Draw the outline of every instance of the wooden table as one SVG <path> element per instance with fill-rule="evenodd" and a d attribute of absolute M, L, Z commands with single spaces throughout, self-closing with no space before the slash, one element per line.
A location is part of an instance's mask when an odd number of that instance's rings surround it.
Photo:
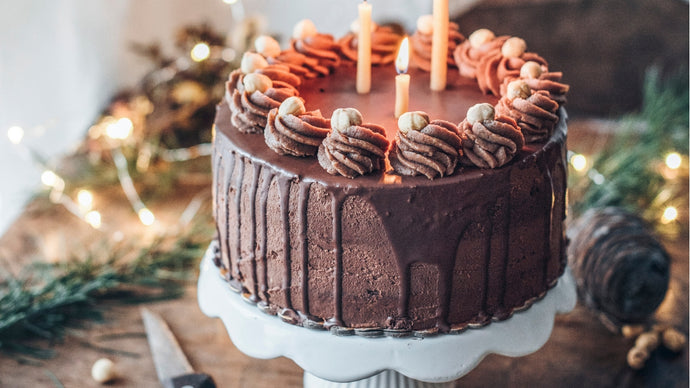
<path fill-rule="evenodd" d="M 659 348 L 641 371 L 634 371 L 626 365 L 626 354 L 634 341 L 608 331 L 593 314 L 579 304 L 572 312 L 558 317 L 550 339 L 543 348 L 528 356 L 514 358 L 492 355 L 487 357 L 471 372 L 455 384 L 459 387 L 529 386 L 540 387 L 688 387 L 688 349 L 676 355 Z M 130 387 L 159 386 L 137 306 L 113 306 L 108 307 L 105 323 L 92 325 L 54 346 L 58 356 L 34 365 L 20 364 L 13 358 L 0 354 L 0 387 L 52 387 L 57 379 L 66 387 L 99 387 L 90 377 L 91 366 L 99 358 L 108 357 L 115 361 L 121 375 L 110 387 Z M 220 387 L 300 387 L 303 371 L 289 359 L 257 360 L 244 355 L 232 345 L 221 322 L 204 316 L 197 305 L 195 285 L 190 285 L 182 299 L 146 305 L 160 313 L 169 323 L 194 367 L 211 374 Z M 48 209 L 33 203 L 0 240 L 0 264 L 3 269 L 15 272 L 41 252 L 46 245 L 59 252 L 79 247 L 81 242 L 94 237 L 88 227 L 59 207 Z M 676 241 L 666 241 L 665 245 L 672 257 L 672 277 L 668 295 L 657 314 L 660 321 L 671 324 L 688 334 L 688 238 L 684 236 Z M 109 204 L 103 211 L 103 219 L 118 223 L 127 231 L 126 238 L 140 238 L 138 227 L 126 201 L 118 190 L 107 193 Z M 209 186 L 202 184 L 180 188 L 174 197 L 152 205 L 158 217 L 164 221 L 173 221 L 193 196 L 207 190 Z M 586 144 L 585 129 L 578 129 L 578 122 L 572 122 L 570 136 Z M 76 240 L 58 241 L 72 236 L 79 236 Z M 106 348 L 120 351 L 115 354 L 109 353 Z"/>

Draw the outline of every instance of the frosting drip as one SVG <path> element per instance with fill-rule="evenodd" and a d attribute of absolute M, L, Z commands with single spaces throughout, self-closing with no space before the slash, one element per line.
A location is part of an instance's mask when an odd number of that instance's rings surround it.
<path fill-rule="evenodd" d="M 509 36 L 501 36 L 474 48 L 467 39 L 456 47 L 453 52 L 453 56 L 461 76 L 473 79 L 477 79 L 476 69 L 479 62 L 486 56 L 500 49 Z"/>
<path fill-rule="evenodd" d="M 419 131 L 398 132 L 389 155 L 391 165 L 395 171 L 403 175 L 423 175 L 430 179 L 451 175 L 455 170 L 459 155 L 458 151 L 461 146 L 461 140 L 459 130 L 455 124 L 441 120 L 435 120 Z"/>
<path fill-rule="evenodd" d="M 282 155 L 305 156 L 311 156 L 315 155 L 321 142 L 330 132 L 330 119 L 324 118 L 318 110 L 296 116 L 291 114 L 279 116 L 277 107 L 269 112 L 267 123 L 264 132 L 265 141 L 269 148 Z"/>
<path fill-rule="evenodd" d="M 318 60 L 318 65 L 313 69 L 321 75 L 327 75 L 340 64 L 340 58 L 339 54 L 340 47 L 331 34 L 316 33 L 318 34 L 301 39 L 293 39 L 291 42 L 291 49 L 306 56 Z"/>
<path fill-rule="evenodd" d="M 299 93 L 293 87 L 271 87 L 264 92 L 258 91 L 250 92 L 245 89 L 242 80 L 244 76 L 238 69 L 231 73 L 229 81 L 226 84 L 226 99 L 232 113 L 231 117 L 231 121 L 236 128 L 241 132 L 248 133 L 261 133 L 266 125 L 269 111 L 274 108 L 279 107 L 282 101 L 292 96 L 296 96 Z"/>
<path fill-rule="evenodd" d="M 398 48 L 403 37 L 392 28 L 387 26 L 377 26 L 372 33 L 371 42 L 371 61 L 372 65 L 384 65 L 392 63 L 396 57 Z M 343 57 L 350 61 L 356 62 L 358 53 L 358 36 L 354 33 L 348 33 L 339 40 L 340 50 Z"/>
<path fill-rule="evenodd" d="M 351 178 L 384 169 L 385 163 L 385 156 L 389 143 L 385 136 L 385 129 L 379 125 L 367 123 L 359 125 L 351 125 L 341 130 L 333 130 L 324 140 L 318 150 L 318 159 L 320 164 L 329 174 L 340 175 Z"/>
<path fill-rule="evenodd" d="M 410 42 L 412 50 L 412 64 L 417 67 L 426 71 L 430 71 L 431 67 L 432 37 L 432 33 L 424 33 L 418 30 L 410 37 Z M 447 62 L 449 66 L 456 66 L 456 62 L 454 60 L 453 54 L 456 49 L 466 38 L 459 32 L 459 27 L 456 23 L 450 22 L 449 24 L 448 41 L 448 57 Z"/>
<path fill-rule="evenodd" d="M 498 103 L 496 107 L 496 113 L 508 116 L 516 121 L 524 136 L 526 143 L 542 142 L 546 140 L 551 134 L 558 119 L 556 112 L 558 108 L 558 104 L 549 97 L 549 93 L 545 91 L 538 91 L 526 98 L 516 98 L 511 101 L 508 97 L 503 97 Z"/>
<path fill-rule="evenodd" d="M 462 135 L 462 148 L 463 154 L 460 158 L 460 163 L 467 166 L 476 166 L 482 168 L 498 168 L 508 163 L 525 144 L 523 135 L 514 119 L 506 116 L 497 115 L 494 120 L 478 121 L 472 124 L 465 119 L 460 125 L 460 131 Z"/>

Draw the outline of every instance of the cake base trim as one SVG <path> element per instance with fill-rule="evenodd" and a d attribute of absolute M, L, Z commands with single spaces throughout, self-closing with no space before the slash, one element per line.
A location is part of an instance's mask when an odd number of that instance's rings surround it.
<path fill-rule="evenodd" d="M 467 330 L 461 335 L 441 335 L 426 337 L 384 338 L 374 341 L 359 335 L 345 337 L 332 335 L 324 330 L 309 330 L 293 325 L 285 325 L 280 318 L 264 314 L 252 304 L 245 303 L 241 295 L 231 289 L 213 262 L 217 251 L 217 245 L 214 241 L 209 247 L 202 261 L 198 285 L 198 299 L 201 310 L 209 317 L 217 317 L 222 320 L 234 345 L 245 354 L 255 358 L 266 359 L 284 356 L 290 358 L 306 371 L 323 379 L 339 382 L 353 381 L 365 378 L 385 370 L 395 370 L 413 379 L 430 382 L 452 381 L 471 371 L 487 354 L 494 353 L 512 357 L 522 356 L 534 352 L 543 346 L 550 336 L 556 314 L 570 312 L 577 302 L 574 279 L 567 268 L 553 288 L 527 310 L 514 313 L 511 318 L 474 330 Z M 338 356 L 339 363 L 332 362 L 334 353 Z"/>

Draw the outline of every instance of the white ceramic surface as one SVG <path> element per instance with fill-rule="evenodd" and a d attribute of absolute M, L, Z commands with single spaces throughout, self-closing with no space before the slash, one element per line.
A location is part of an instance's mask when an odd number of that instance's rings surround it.
<path fill-rule="evenodd" d="M 574 279 L 568 270 L 544 298 L 533 304 L 529 309 L 516 313 L 510 319 L 492 323 L 480 329 L 470 329 L 457 335 L 441 335 L 425 338 L 367 338 L 356 336 L 336 336 L 329 332 L 303 328 L 282 322 L 278 317 L 265 314 L 256 307 L 244 301 L 239 294 L 235 293 L 221 277 L 218 269 L 212 262 L 214 248 L 212 243 L 202 261 L 198 287 L 198 299 L 201 310 L 208 316 L 221 318 L 233 343 L 240 350 L 251 357 L 266 359 L 284 356 L 291 359 L 305 370 L 305 386 L 316 387 L 321 380 L 336 382 L 350 382 L 365 379 L 387 370 L 396 371 L 405 376 L 422 382 L 441 383 L 457 379 L 469 372 L 488 354 L 493 353 L 514 357 L 529 354 L 539 349 L 548 340 L 553 327 L 555 314 L 571 311 L 577 302 Z M 391 385 L 391 387 L 410 387 L 414 385 Z"/>

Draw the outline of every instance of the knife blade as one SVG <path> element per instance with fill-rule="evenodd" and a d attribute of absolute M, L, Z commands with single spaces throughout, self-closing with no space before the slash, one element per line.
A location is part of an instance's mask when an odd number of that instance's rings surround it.
<path fill-rule="evenodd" d="M 155 367 L 159 380 L 164 388 L 215 388 L 216 386 L 211 376 L 204 373 L 196 373 L 190 364 L 171 330 L 162 317 L 146 308 L 141 308 L 141 314 Z"/>

